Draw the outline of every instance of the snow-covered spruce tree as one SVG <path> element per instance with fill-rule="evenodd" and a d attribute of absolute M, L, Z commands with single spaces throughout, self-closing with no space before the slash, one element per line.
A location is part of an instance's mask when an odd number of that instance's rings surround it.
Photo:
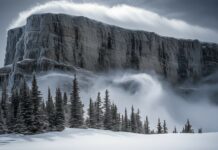
<path fill-rule="evenodd" d="M 121 113 L 121 126 L 120 130 L 123 131 L 124 131 L 125 127 L 124 121 L 124 117 Z"/>
<path fill-rule="evenodd" d="M 112 118 L 111 109 L 111 105 L 109 97 L 109 93 L 107 89 L 105 92 L 104 105 L 104 128 L 107 130 L 111 130 L 112 128 Z"/>
<path fill-rule="evenodd" d="M 70 120 L 69 122 L 70 128 L 81 128 L 83 125 L 84 119 L 83 115 L 84 113 L 83 109 L 83 105 L 80 99 L 79 93 L 79 89 L 78 82 L 76 76 L 76 74 L 73 81 L 73 86 L 71 94 L 71 105 L 70 107 L 71 111 Z"/>
<path fill-rule="evenodd" d="M 7 129 L 6 131 L 6 124 L 4 123 L 3 116 L 2 109 L 0 106 L 0 134 L 2 134 L 6 133 Z"/>
<path fill-rule="evenodd" d="M 19 104 L 19 99 L 18 90 L 15 90 L 11 92 L 10 102 L 11 102 L 8 106 L 8 111 L 7 115 L 8 113 L 7 123 L 8 133 L 12 133 L 14 128 L 14 124 L 17 117 L 17 115 Z"/>
<path fill-rule="evenodd" d="M 63 99 L 64 109 L 64 111 L 67 115 L 68 112 L 68 108 L 67 107 L 68 99 L 67 94 L 68 93 L 64 92 Z"/>
<path fill-rule="evenodd" d="M 21 117 L 23 120 L 24 126 L 22 127 L 26 128 L 21 130 L 24 131 L 24 134 L 28 134 L 32 133 L 33 129 L 33 103 L 30 97 L 29 90 L 25 80 L 24 79 L 20 90 L 20 99 L 21 109 L 21 113 L 22 117 Z"/>
<path fill-rule="evenodd" d="M 88 111 L 88 120 L 87 124 L 88 122 L 88 127 L 91 128 L 96 128 L 96 112 L 94 104 L 91 98 L 90 99 Z"/>
<path fill-rule="evenodd" d="M 157 134 L 159 134 L 163 133 L 163 131 L 160 119 L 158 118 L 157 130 Z"/>
<path fill-rule="evenodd" d="M 44 129 L 44 120 L 45 122 L 43 115 L 42 101 L 40 96 L 41 94 L 39 90 L 38 91 L 38 87 L 36 77 L 34 73 L 32 81 L 31 96 L 31 100 L 33 104 L 33 132 L 35 133 L 39 133 L 43 131 Z"/>
<path fill-rule="evenodd" d="M 150 134 L 150 129 L 149 124 L 148 117 L 147 115 L 144 123 L 144 133 L 146 134 Z"/>
<path fill-rule="evenodd" d="M 136 119 L 136 132 L 139 133 L 143 133 L 142 121 L 141 120 L 140 112 L 139 108 L 136 114 L 135 113 Z"/>
<path fill-rule="evenodd" d="M 15 118 L 17 118 L 18 111 L 19 105 L 19 95 L 18 90 L 14 90 L 13 92 L 12 90 L 11 103 L 11 107 L 12 111 L 11 109 L 12 115 L 13 120 Z"/>
<path fill-rule="evenodd" d="M 112 130 L 115 131 L 119 131 L 120 129 L 120 116 L 117 111 L 117 106 L 114 104 L 113 103 L 111 107 L 112 121 Z"/>
<path fill-rule="evenodd" d="M 194 133 L 194 129 L 193 131 L 192 126 L 190 123 L 189 119 L 188 118 L 187 121 L 185 125 L 183 133 Z"/>
<path fill-rule="evenodd" d="M 58 88 L 56 89 L 55 106 L 56 110 L 55 111 L 55 126 L 57 131 L 61 131 L 64 130 L 65 126 L 64 127 L 65 122 L 64 113 L 63 105 L 62 96 L 60 88 Z"/>
<path fill-rule="evenodd" d="M 177 129 L 178 128 L 174 127 L 173 133 L 178 133 L 177 130 Z"/>
<path fill-rule="evenodd" d="M 137 129 L 137 125 L 135 111 L 134 113 L 134 108 L 132 105 L 131 112 L 131 117 L 130 122 L 131 120 L 131 132 L 132 132 L 136 133 Z"/>
<path fill-rule="evenodd" d="M 46 107 L 47 117 L 48 118 L 49 130 L 54 130 L 55 126 L 55 109 L 53 101 L 50 90 L 50 88 L 48 88 L 48 95 Z"/>
<path fill-rule="evenodd" d="M 127 111 L 126 107 L 125 109 L 124 122 L 124 127 L 123 131 L 127 131 L 126 132 L 130 131 L 129 122 Z"/>
<path fill-rule="evenodd" d="M 63 100 L 64 106 L 66 106 L 68 101 L 67 93 L 65 92 L 64 91 Z"/>
<path fill-rule="evenodd" d="M 8 95 L 7 86 L 7 82 L 5 79 L 2 86 L 2 90 L 1 103 L 1 108 L 3 117 L 3 121 L 6 122 L 7 115 L 8 109 Z"/>
<path fill-rule="evenodd" d="M 166 123 L 166 121 L 164 119 L 163 126 L 163 133 L 168 133 L 168 129 Z"/>
<path fill-rule="evenodd" d="M 95 104 L 96 112 L 96 128 L 101 129 L 103 126 L 103 116 L 102 103 L 101 99 L 100 92 L 98 92 L 97 97 Z"/>
<path fill-rule="evenodd" d="M 202 128 L 199 128 L 198 131 L 198 133 L 203 133 Z"/>
<path fill-rule="evenodd" d="M 20 102 L 17 110 L 17 115 L 13 124 L 13 132 L 18 133 L 25 133 L 26 129 L 24 122 L 24 121 L 21 111 L 21 104 Z"/>

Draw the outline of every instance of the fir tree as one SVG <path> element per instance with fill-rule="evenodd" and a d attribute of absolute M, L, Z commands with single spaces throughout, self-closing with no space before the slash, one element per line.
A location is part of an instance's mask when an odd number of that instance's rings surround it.
<path fill-rule="evenodd" d="M 112 121 L 111 106 L 109 97 L 109 93 L 107 89 L 105 92 L 104 107 L 105 111 L 104 112 L 104 128 L 107 130 L 111 130 L 112 128 Z"/>
<path fill-rule="evenodd" d="M 60 131 L 64 130 L 65 127 L 64 126 L 65 121 L 64 114 L 63 105 L 62 96 L 61 92 L 59 88 L 57 88 L 56 91 L 56 96 L 55 100 L 56 100 L 55 104 L 56 108 L 55 106 L 56 109 L 55 114 L 56 112 L 55 117 L 55 122 L 56 130 Z"/>
<path fill-rule="evenodd" d="M 117 111 L 117 107 L 114 103 L 111 107 L 112 119 L 112 130 L 115 131 L 119 131 L 120 129 L 120 117 Z"/>
<path fill-rule="evenodd" d="M 48 120 L 48 122 L 50 130 L 53 130 L 55 126 L 55 110 L 53 100 L 51 95 L 50 88 L 48 88 L 48 96 L 46 108 Z"/>
<path fill-rule="evenodd" d="M 64 92 L 63 100 L 64 106 L 66 106 L 68 102 L 68 99 L 67 94 L 68 93 Z"/>
<path fill-rule="evenodd" d="M 164 131 L 162 131 L 162 127 L 159 117 L 158 119 L 157 132 L 159 134 L 160 134 Z"/>
<path fill-rule="evenodd" d="M 192 125 L 190 123 L 189 119 L 188 119 L 185 125 L 183 133 L 194 133 L 193 128 L 192 130 Z"/>
<path fill-rule="evenodd" d="M 177 129 L 178 128 L 174 127 L 173 133 L 178 133 L 177 130 Z"/>
<path fill-rule="evenodd" d="M 65 113 L 68 113 L 67 109 L 68 111 L 67 106 L 68 100 L 67 93 L 65 91 L 63 97 L 64 109 Z"/>
<path fill-rule="evenodd" d="M 88 118 L 89 116 L 88 121 L 88 127 L 93 128 L 97 127 L 96 126 L 96 116 L 94 102 L 93 104 L 91 97 L 90 100 L 88 111 Z"/>
<path fill-rule="evenodd" d="M 80 99 L 79 92 L 79 88 L 76 76 L 76 74 L 73 81 L 73 88 L 71 94 L 71 112 L 70 121 L 69 123 L 71 128 L 81 128 L 83 125 L 83 105 Z"/>
<path fill-rule="evenodd" d="M 26 128 L 24 124 L 24 120 L 21 112 L 21 104 L 23 103 L 19 103 L 19 105 L 17 111 L 17 115 L 14 122 L 13 127 L 13 132 L 18 133 L 25 133 Z"/>
<path fill-rule="evenodd" d="M 16 90 L 12 91 L 10 100 L 11 102 L 11 103 L 8 108 L 8 114 L 7 112 L 8 116 L 7 114 L 8 118 L 7 121 L 7 125 L 9 133 L 13 132 L 14 128 L 14 124 L 16 120 L 17 116 L 18 109 L 19 105 L 19 97 L 18 92 L 19 91 Z"/>
<path fill-rule="evenodd" d="M 20 90 L 21 97 L 20 95 L 21 111 L 21 112 L 22 117 L 20 118 L 24 120 L 22 121 L 24 125 L 23 127 L 26 129 L 22 129 L 20 130 L 25 131 L 25 135 L 26 134 L 32 133 L 33 129 L 33 102 L 32 102 L 30 97 L 29 90 L 25 81 L 24 79 L 21 89 Z"/>
<path fill-rule="evenodd" d="M 35 73 L 33 76 L 31 92 L 31 100 L 33 104 L 33 132 L 39 133 L 37 132 L 42 132 L 44 128 L 43 125 L 44 123 L 43 116 L 42 112 L 43 108 L 41 108 L 42 104 L 40 95 L 41 95 L 39 90 L 38 89 L 37 81 L 36 78 Z"/>
<path fill-rule="evenodd" d="M 12 92 L 11 103 L 12 107 L 10 108 L 12 108 L 12 112 L 13 118 L 16 118 L 18 113 L 19 101 L 19 95 L 18 90 L 16 90 Z"/>
<path fill-rule="evenodd" d="M 129 127 L 129 121 L 126 107 L 125 109 L 125 113 L 124 120 L 124 130 L 122 130 L 128 132 L 130 130 Z"/>
<path fill-rule="evenodd" d="M 4 122 L 3 117 L 2 109 L 0 106 L 0 134 L 2 134 L 6 133 L 7 129 L 6 131 L 6 126 Z"/>
<path fill-rule="evenodd" d="M 97 99 L 95 104 L 96 110 L 96 126 L 99 130 L 100 129 L 103 127 L 103 116 L 102 103 L 101 99 L 100 92 L 98 92 Z"/>
<path fill-rule="evenodd" d="M 139 108 L 135 116 L 136 118 L 136 132 L 138 133 L 142 133 L 143 132 L 141 119 L 140 112 Z"/>
<path fill-rule="evenodd" d="M 164 119 L 163 128 L 163 133 L 168 133 L 167 124 L 166 126 L 166 121 Z"/>
<path fill-rule="evenodd" d="M 2 88 L 2 93 L 1 104 L 1 108 L 4 122 L 5 121 L 6 123 L 7 114 L 8 110 L 7 106 L 8 108 L 8 97 L 7 88 L 7 84 L 6 80 L 4 80 Z"/>
<path fill-rule="evenodd" d="M 134 112 L 134 108 L 132 105 L 131 114 L 131 132 L 135 132 L 134 133 L 137 131 L 137 127 L 136 116 Z"/>
<path fill-rule="evenodd" d="M 146 119 L 144 123 L 144 133 L 146 134 L 150 134 L 150 130 L 148 118 L 146 115 Z"/>
<path fill-rule="evenodd" d="M 198 133 L 203 133 L 202 128 L 199 128 L 198 131 Z"/>

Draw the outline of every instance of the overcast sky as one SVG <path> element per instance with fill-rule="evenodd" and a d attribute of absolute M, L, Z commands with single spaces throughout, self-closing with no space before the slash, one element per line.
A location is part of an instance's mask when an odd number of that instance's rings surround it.
<path fill-rule="evenodd" d="M 177 29 L 179 34 L 181 33 L 181 36 L 178 37 L 191 38 L 196 38 L 202 40 L 214 42 L 218 42 L 218 10 L 217 8 L 218 4 L 218 0 L 73 0 L 73 2 L 82 3 L 95 3 L 94 7 L 90 7 L 90 10 L 84 9 L 88 5 L 81 5 L 75 8 L 75 3 L 70 7 L 69 4 L 63 5 L 69 7 L 66 11 L 64 9 L 64 12 L 72 14 L 73 13 L 90 17 L 108 23 L 118 25 L 129 28 L 136 28 L 156 32 L 162 35 L 173 36 L 177 37 L 176 33 Z M 0 0 L 0 11 L 1 9 L 0 18 L 0 66 L 4 65 L 3 64 L 4 56 L 5 53 L 7 29 L 11 27 L 15 27 L 24 24 L 22 20 L 25 20 L 26 14 L 28 15 L 32 13 L 46 12 L 47 11 L 63 12 L 63 10 L 56 11 L 61 8 L 53 5 L 60 5 L 60 3 L 53 4 L 49 4 L 45 7 L 42 6 L 49 2 L 49 0 Z M 115 7 L 119 4 L 125 4 L 129 7 Z M 116 19 L 106 19 L 103 17 L 113 17 Z M 135 20 L 135 23 L 133 18 L 138 19 L 139 25 Z M 90 11 L 93 11 L 92 15 L 90 15 Z M 109 11 L 111 14 L 107 15 Z M 123 23 L 129 23 L 127 25 Z M 70 9 L 74 9 L 73 11 Z M 151 26 L 151 22 L 153 25 Z"/>

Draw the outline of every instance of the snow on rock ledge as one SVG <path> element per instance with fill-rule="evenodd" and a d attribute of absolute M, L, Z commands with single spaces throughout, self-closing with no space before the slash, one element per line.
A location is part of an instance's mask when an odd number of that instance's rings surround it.
<path fill-rule="evenodd" d="M 149 70 L 153 70 L 166 78 L 173 83 L 183 82 L 187 80 L 194 81 L 217 70 L 218 66 L 218 44 L 202 43 L 196 40 L 179 40 L 167 37 L 162 37 L 154 33 L 142 31 L 135 31 L 104 24 L 81 16 L 72 16 L 61 14 L 36 14 L 31 16 L 27 19 L 27 23 L 24 27 L 13 29 L 8 31 L 7 49 L 6 50 L 5 65 L 13 64 L 16 70 L 12 69 L 14 73 L 21 68 L 28 68 L 23 72 L 43 71 L 55 69 L 64 70 L 70 66 L 83 68 L 94 72 L 105 71 L 116 69 L 133 69 L 142 71 Z M 34 59 L 35 61 L 27 63 L 21 66 L 16 62 L 25 60 L 28 59 Z"/>

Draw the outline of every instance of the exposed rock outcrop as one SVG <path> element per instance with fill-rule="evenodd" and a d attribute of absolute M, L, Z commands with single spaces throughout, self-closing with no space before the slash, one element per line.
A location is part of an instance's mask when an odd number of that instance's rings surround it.
<path fill-rule="evenodd" d="M 5 61 L 5 66 L 11 65 L 11 69 L 0 68 L 0 74 L 11 74 L 8 76 L 16 76 L 18 74 L 30 74 L 35 71 L 37 72 L 54 70 L 69 71 L 73 71 L 77 67 L 83 68 L 92 71 L 106 71 L 116 69 L 134 69 L 142 71 L 147 70 L 153 70 L 166 78 L 173 83 L 183 82 L 187 80 L 194 81 L 213 72 L 218 69 L 218 45 L 210 43 L 202 43 L 197 40 L 185 40 L 166 37 L 162 37 L 154 33 L 142 31 L 135 31 L 104 24 L 87 18 L 78 16 L 72 16 L 61 14 L 37 14 L 29 17 L 25 26 L 8 31 L 8 37 Z"/>

